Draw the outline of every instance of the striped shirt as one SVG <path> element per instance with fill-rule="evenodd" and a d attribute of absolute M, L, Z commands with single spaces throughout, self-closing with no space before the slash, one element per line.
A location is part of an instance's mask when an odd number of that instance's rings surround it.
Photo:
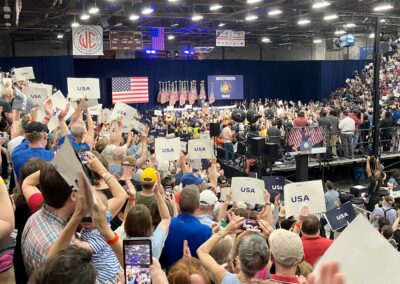
<path fill-rule="evenodd" d="M 118 279 L 120 266 L 117 258 L 112 250 L 111 246 L 108 245 L 97 229 L 82 229 L 80 240 L 89 243 L 90 246 L 93 252 L 92 259 L 93 264 L 97 272 L 97 282 L 102 284 L 107 283 L 117 283 Z"/>
<path fill-rule="evenodd" d="M 31 216 L 28 220 L 24 228 L 21 239 L 22 255 L 27 275 L 29 275 L 44 262 L 48 252 L 66 225 L 68 221 L 61 218 L 47 209 L 45 205 L 43 207 Z"/>

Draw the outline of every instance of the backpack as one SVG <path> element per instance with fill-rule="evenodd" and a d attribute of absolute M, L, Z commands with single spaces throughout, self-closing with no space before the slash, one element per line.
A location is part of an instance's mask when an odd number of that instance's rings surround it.
<path fill-rule="evenodd" d="M 383 211 L 385 219 L 386 217 L 386 213 L 391 210 L 395 210 L 395 209 L 391 207 L 385 210 L 382 206 L 381 208 Z"/>

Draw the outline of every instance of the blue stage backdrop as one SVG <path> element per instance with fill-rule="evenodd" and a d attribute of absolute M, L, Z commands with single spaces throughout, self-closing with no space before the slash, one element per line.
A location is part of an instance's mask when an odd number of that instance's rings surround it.
<path fill-rule="evenodd" d="M 353 74 L 354 70 L 360 70 L 371 61 L 366 60 L 348 61 L 258 61 L 236 60 L 205 60 L 201 61 L 185 60 L 162 60 L 146 59 L 124 60 L 98 59 L 74 59 L 70 57 L 19 57 L 15 58 L 0 58 L 0 67 L 4 70 L 14 67 L 33 66 L 37 81 L 52 84 L 67 95 L 67 77 L 91 77 L 100 78 L 101 98 L 102 105 L 111 106 L 111 77 L 147 76 L 149 80 L 149 88 L 150 100 L 149 104 L 133 105 L 141 111 L 153 108 L 157 105 L 156 100 L 158 89 L 158 81 L 198 80 L 198 85 L 202 79 L 207 83 L 207 77 L 211 75 L 243 75 L 244 98 L 248 100 L 268 97 L 299 101 L 318 100 L 328 95 L 332 91 L 345 84 L 345 79 Z M 217 102 L 218 105 L 231 104 L 232 100 L 222 100 Z"/>

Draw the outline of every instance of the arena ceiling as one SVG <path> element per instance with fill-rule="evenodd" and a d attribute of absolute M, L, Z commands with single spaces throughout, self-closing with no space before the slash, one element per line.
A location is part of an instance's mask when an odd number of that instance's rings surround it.
<path fill-rule="evenodd" d="M 394 38 L 400 38 L 400 2 L 396 0 L 389 1 L 367 0 L 331 0 L 329 6 L 318 9 L 313 8 L 313 4 L 325 0 L 257 0 L 210 0 L 98 0 L 94 1 L 72 0 L 23 0 L 18 25 L 16 23 L 15 2 L 21 0 L 1 0 L 4 5 L 11 7 L 11 13 L 6 12 L 7 9 L 1 9 L 0 32 L 11 35 L 15 40 L 47 40 L 55 38 L 57 34 L 62 33 L 68 34 L 71 30 L 71 23 L 75 21 L 81 24 L 95 24 L 102 25 L 104 29 L 133 30 L 143 31 L 144 41 L 150 40 L 150 27 L 166 27 L 166 35 L 173 35 L 175 43 L 193 43 L 199 46 L 211 46 L 215 44 L 215 29 L 229 29 L 241 31 L 246 31 L 246 42 L 261 42 L 261 38 L 268 38 L 271 45 L 292 44 L 302 44 L 307 43 L 316 38 L 328 39 L 337 37 L 336 31 L 344 29 L 351 33 L 358 35 L 365 35 L 373 32 L 374 17 L 379 15 L 382 20 L 383 33 L 389 34 Z M 98 14 L 91 15 L 87 21 L 80 20 L 81 15 L 94 6 L 99 8 Z M 395 6 L 391 9 L 380 12 L 374 11 L 374 7 L 383 2 L 388 2 Z M 141 13 L 146 8 L 152 8 L 153 12 L 146 14 Z M 194 14 L 203 16 L 201 20 L 193 21 Z M 210 10 L 211 6 L 217 4 L 223 7 L 215 10 Z M 310 20 L 309 24 L 299 25 L 299 20 Z M 337 15 L 330 20 L 324 20 L 324 16 Z M 249 21 L 245 18 L 257 15 L 257 19 Z M 133 20 L 128 18 L 135 14 L 140 18 Z M 282 13 L 275 15 L 270 15 L 272 10 L 277 14 L 278 9 Z M 65 40 L 70 37 L 66 35 Z"/>

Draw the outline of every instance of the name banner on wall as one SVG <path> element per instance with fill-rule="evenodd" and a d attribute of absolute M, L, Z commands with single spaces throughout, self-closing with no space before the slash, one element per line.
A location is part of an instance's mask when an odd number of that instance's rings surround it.
<path fill-rule="evenodd" d="M 100 26 L 88 25 L 84 25 L 72 29 L 73 54 L 73 55 L 94 56 L 104 55 L 103 52 L 103 28 Z"/>
<path fill-rule="evenodd" d="M 214 91 L 215 96 L 215 100 L 238 100 L 243 99 L 243 75 L 218 75 L 214 76 L 208 76 L 208 91 L 209 95 L 212 91 Z M 212 89 L 213 85 L 213 90 Z"/>

